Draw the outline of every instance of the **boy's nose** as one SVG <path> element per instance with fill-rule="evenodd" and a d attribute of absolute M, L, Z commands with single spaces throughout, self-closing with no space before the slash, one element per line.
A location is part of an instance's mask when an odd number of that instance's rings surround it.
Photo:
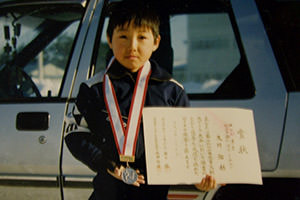
<path fill-rule="evenodd" d="M 137 48 L 137 39 L 133 38 L 131 38 L 129 42 L 129 49 L 132 50 L 136 50 Z"/>

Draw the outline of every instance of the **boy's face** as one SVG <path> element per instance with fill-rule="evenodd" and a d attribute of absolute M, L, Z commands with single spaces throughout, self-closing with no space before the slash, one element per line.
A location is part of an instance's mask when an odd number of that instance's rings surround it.
<path fill-rule="evenodd" d="M 132 72 L 138 71 L 151 56 L 154 51 L 158 48 L 160 40 L 160 35 L 155 40 L 152 31 L 150 28 L 142 26 L 143 27 L 137 27 L 131 22 L 123 26 L 119 26 L 114 29 L 112 36 L 112 38 L 107 37 L 108 43 L 113 52 L 116 59 L 125 67 Z"/>

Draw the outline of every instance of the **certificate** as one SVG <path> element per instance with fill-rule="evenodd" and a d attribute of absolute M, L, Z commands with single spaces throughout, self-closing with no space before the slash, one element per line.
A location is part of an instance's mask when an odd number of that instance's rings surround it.
<path fill-rule="evenodd" d="M 252 110 L 233 108 L 178 108 L 152 107 L 143 109 L 143 119 L 147 174 L 148 184 L 190 184 L 199 183 L 206 174 L 212 175 L 216 179 L 217 183 L 235 183 L 262 184 L 261 170 L 256 138 L 255 128 Z"/>

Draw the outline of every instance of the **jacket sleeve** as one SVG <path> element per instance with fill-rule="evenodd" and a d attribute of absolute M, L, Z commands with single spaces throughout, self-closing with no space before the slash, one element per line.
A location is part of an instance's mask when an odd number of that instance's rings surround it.
<path fill-rule="evenodd" d="M 96 135 L 91 132 L 86 121 L 83 113 L 81 112 L 86 112 L 86 110 L 78 109 L 78 107 L 83 108 L 86 106 L 84 105 L 89 103 L 85 101 L 91 101 L 87 97 L 89 96 L 88 91 L 88 87 L 80 87 L 80 90 L 77 99 L 76 103 L 73 108 L 71 113 L 68 114 L 65 118 L 66 125 L 66 129 L 65 142 L 72 155 L 77 159 L 82 162 L 95 172 L 104 171 L 108 169 L 112 170 L 114 168 L 115 164 L 107 159 L 105 155 L 101 149 L 101 141 Z"/>
<path fill-rule="evenodd" d="M 182 88 L 179 93 L 175 102 L 175 106 L 178 107 L 190 107 L 190 103 L 187 95 L 184 89 Z"/>

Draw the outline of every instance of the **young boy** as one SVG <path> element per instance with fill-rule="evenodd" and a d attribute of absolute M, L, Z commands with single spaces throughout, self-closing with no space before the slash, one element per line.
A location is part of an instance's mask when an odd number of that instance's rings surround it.
<path fill-rule="evenodd" d="M 152 9 L 137 2 L 128 1 L 124 3 L 119 3 L 112 9 L 107 32 L 108 43 L 114 54 L 105 72 L 97 74 L 85 83 L 81 84 L 76 103 L 68 122 L 67 135 L 65 139 L 67 146 L 73 155 L 98 174 L 93 180 L 94 192 L 89 199 L 105 199 L 109 200 L 122 199 L 156 199 L 167 199 L 168 186 L 158 185 L 147 185 L 147 181 L 143 135 L 143 131 L 141 123 L 141 114 L 143 106 L 189 106 L 187 95 L 179 84 L 172 80 L 171 75 L 158 66 L 155 61 L 149 61 L 152 54 L 159 46 L 160 41 L 159 28 L 159 18 Z M 207 175 L 196 187 L 206 191 L 215 188 L 215 180 Z"/>

